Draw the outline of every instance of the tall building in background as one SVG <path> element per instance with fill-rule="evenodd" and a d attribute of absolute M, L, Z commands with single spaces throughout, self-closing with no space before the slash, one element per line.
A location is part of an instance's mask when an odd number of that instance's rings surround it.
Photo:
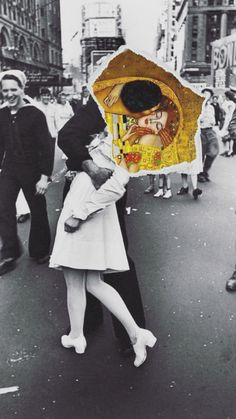
<path fill-rule="evenodd" d="M 26 73 L 30 82 L 31 87 L 39 85 L 59 85 L 62 81 L 62 74 L 63 70 L 62 65 L 61 32 L 60 15 L 60 0 L 6 0 L 0 2 L 0 64 L 1 70 L 12 68 L 20 69 Z"/>
<path fill-rule="evenodd" d="M 157 58 L 161 61 L 165 62 L 170 68 L 175 69 L 176 65 L 175 60 L 175 52 L 176 30 L 176 14 L 177 8 L 180 4 L 180 0 L 165 0 L 163 10 L 161 16 L 158 30 L 157 53 Z"/>
<path fill-rule="evenodd" d="M 203 83 L 212 84 L 211 74 L 212 48 L 212 43 L 216 40 L 232 34 L 236 32 L 236 0 L 189 0 L 185 25 L 185 33 L 184 56 L 182 67 L 180 72 L 183 77 L 192 83 Z M 187 9 L 182 8 L 183 12 L 185 13 Z"/>
<path fill-rule="evenodd" d="M 121 9 L 120 5 L 113 4 L 103 1 L 105 2 L 95 2 L 91 4 L 84 4 L 82 7 L 82 30 L 81 45 L 82 49 L 81 64 L 81 69 L 85 82 L 87 81 L 89 76 L 97 67 L 101 61 L 102 57 L 117 50 L 120 46 L 125 44 L 122 30 Z"/>
<path fill-rule="evenodd" d="M 176 11 L 176 36 L 174 45 L 174 49 L 175 69 L 179 75 L 180 73 L 181 75 L 181 71 L 184 65 L 186 57 L 185 58 L 186 51 L 185 47 L 186 37 L 188 36 L 186 26 L 188 10 L 188 0 L 181 0 L 177 6 Z"/>

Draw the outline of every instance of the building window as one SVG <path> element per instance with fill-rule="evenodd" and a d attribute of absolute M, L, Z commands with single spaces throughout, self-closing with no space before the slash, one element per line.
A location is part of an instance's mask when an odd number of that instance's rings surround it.
<path fill-rule="evenodd" d="M 212 12 L 207 15 L 207 20 L 206 35 L 207 33 L 206 40 L 205 62 L 209 63 L 211 62 L 211 43 L 215 40 L 220 38 L 221 15 L 221 12 Z"/>
<path fill-rule="evenodd" d="M 41 17 L 44 17 L 45 13 L 44 15 L 44 7 L 41 7 L 40 9 L 40 13 Z"/>
<path fill-rule="evenodd" d="M 208 0 L 208 6 L 214 6 L 214 0 Z"/>
<path fill-rule="evenodd" d="M 41 30 L 41 34 L 42 38 L 45 38 L 45 30 L 43 27 Z"/>
<path fill-rule="evenodd" d="M 216 0 L 216 6 L 222 6 L 222 0 Z"/>
<path fill-rule="evenodd" d="M 207 63 L 211 63 L 211 45 L 208 44 L 206 47 L 206 52 L 205 59 Z"/>
<path fill-rule="evenodd" d="M 230 35 L 236 32 L 236 13 L 232 11 L 228 16 L 227 29 L 227 35 Z"/>
<path fill-rule="evenodd" d="M 3 6 L 3 11 L 4 15 L 7 15 L 7 6 L 6 1 L 4 1 Z"/>
<path fill-rule="evenodd" d="M 199 6 L 199 0 L 193 0 L 193 6 Z"/>
<path fill-rule="evenodd" d="M 193 27 L 197 27 L 198 23 L 198 16 L 194 15 L 193 18 Z"/>
<path fill-rule="evenodd" d="M 229 0 L 229 5 L 234 5 L 234 0 Z"/>

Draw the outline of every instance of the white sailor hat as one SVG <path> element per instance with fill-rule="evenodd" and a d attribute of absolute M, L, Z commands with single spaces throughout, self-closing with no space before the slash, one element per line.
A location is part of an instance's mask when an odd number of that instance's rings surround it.
<path fill-rule="evenodd" d="M 230 85 L 229 88 L 233 93 L 236 93 L 236 86 L 234 86 Z"/>

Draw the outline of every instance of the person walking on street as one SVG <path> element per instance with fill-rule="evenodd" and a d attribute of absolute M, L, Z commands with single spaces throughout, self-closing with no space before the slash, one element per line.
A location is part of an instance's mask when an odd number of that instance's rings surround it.
<path fill-rule="evenodd" d="M 29 255 L 39 263 L 45 263 L 48 259 L 50 244 L 50 231 L 47 213 L 45 195 L 48 184 L 48 177 L 52 174 L 53 158 L 50 147 L 49 133 L 45 116 L 40 110 L 31 104 L 26 104 L 24 100 L 24 88 L 26 81 L 25 74 L 18 70 L 9 70 L 1 74 L 1 86 L 3 97 L 7 104 L 4 108 L 0 109 L 0 165 L 1 169 L 0 180 L 0 235 L 2 246 L 0 264 L 0 276 L 15 268 L 16 262 L 22 252 L 21 246 L 17 235 L 16 200 L 20 189 L 22 189 L 30 209 L 31 215 L 31 223 L 29 239 Z"/>
<path fill-rule="evenodd" d="M 64 92 L 60 92 L 57 99 L 56 110 L 56 125 L 58 132 L 65 124 L 74 114 L 73 110 L 69 102 L 66 97 L 66 95 Z"/>
<path fill-rule="evenodd" d="M 205 97 L 205 100 L 203 104 L 202 111 L 200 118 L 200 131 L 202 147 L 202 152 L 203 170 L 198 176 L 198 181 L 203 182 L 210 181 L 209 172 L 211 168 L 213 163 L 219 152 L 219 148 L 217 136 L 213 128 L 215 125 L 215 112 L 211 102 L 213 94 L 213 90 L 209 88 L 204 88 L 202 91 Z"/>
<path fill-rule="evenodd" d="M 48 125 L 48 129 L 50 134 L 50 141 L 51 151 L 54 157 L 55 152 L 55 148 L 58 131 L 57 122 L 57 114 L 56 107 L 55 103 L 51 103 L 51 93 L 49 89 L 47 88 L 42 88 L 40 92 L 40 101 L 36 103 L 39 108 L 44 114 Z"/>
<path fill-rule="evenodd" d="M 236 105 L 233 113 L 232 117 L 228 126 L 228 130 L 230 137 L 233 142 L 233 150 L 232 155 L 235 155 L 236 153 Z M 236 87 L 234 86 L 230 86 L 231 101 L 232 100 L 236 104 Z"/>
<path fill-rule="evenodd" d="M 226 90 L 225 95 L 225 99 L 222 104 L 222 108 L 225 116 L 223 125 L 221 129 L 219 132 L 220 137 L 222 137 L 222 141 L 225 149 L 225 151 L 220 155 L 226 157 L 231 157 L 233 154 L 233 147 L 234 141 L 231 137 L 228 130 L 235 108 L 235 104 L 233 100 L 234 96 L 232 92 Z"/>

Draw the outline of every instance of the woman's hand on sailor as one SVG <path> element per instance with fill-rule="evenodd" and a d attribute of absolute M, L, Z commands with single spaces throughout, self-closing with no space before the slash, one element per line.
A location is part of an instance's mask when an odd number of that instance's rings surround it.
<path fill-rule="evenodd" d="M 64 228 L 65 232 L 72 233 L 78 230 L 80 226 L 81 222 L 81 220 L 72 216 L 71 215 L 64 223 Z"/>

